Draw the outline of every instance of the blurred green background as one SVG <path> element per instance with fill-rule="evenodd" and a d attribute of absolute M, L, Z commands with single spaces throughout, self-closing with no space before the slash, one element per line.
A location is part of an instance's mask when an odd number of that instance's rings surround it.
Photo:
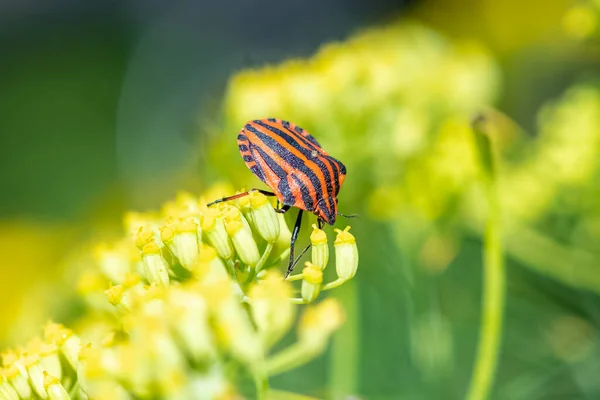
<path fill-rule="evenodd" d="M 0 337 L 5 344 L 27 339 L 49 315 L 66 317 L 71 312 L 54 288 L 70 248 L 96 233 L 120 229 L 123 211 L 157 207 L 180 190 L 199 190 L 218 180 L 249 188 L 257 184 L 237 153 L 235 135 L 248 119 L 275 117 L 290 120 L 310 131 L 327 151 L 348 165 L 348 177 L 340 194 L 340 211 L 362 215 L 351 222 L 360 250 L 361 262 L 353 291 L 343 295 L 351 308 L 349 343 L 335 343 L 332 355 L 274 380 L 273 386 L 318 397 L 334 376 L 329 360 L 347 350 L 356 362 L 352 387 L 365 399 L 451 399 L 464 397 L 471 376 L 481 323 L 482 273 L 482 238 L 487 207 L 469 121 L 483 111 L 499 158 L 498 183 L 507 261 L 505 318 L 493 399 L 586 399 L 599 397 L 600 249 L 600 114 L 598 1 L 451 0 L 393 1 L 218 2 L 80 2 L 59 1 L 0 4 L 0 248 L 2 319 Z"/>

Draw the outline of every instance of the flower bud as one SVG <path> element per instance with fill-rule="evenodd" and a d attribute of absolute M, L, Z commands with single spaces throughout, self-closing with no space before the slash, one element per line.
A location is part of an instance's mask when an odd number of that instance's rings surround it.
<path fill-rule="evenodd" d="M 252 211 L 250 203 L 250 196 L 248 195 L 239 198 L 234 201 L 235 206 L 238 208 L 246 219 L 253 230 L 255 229 L 255 226 L 253 216 L 251 212 Z M 247 192 L 243 189 L 235 193 L 236 195 L 242 193 Z"/>
<path fill-rule="evenodd" d="M 252 231 L 243 218 L 238 209 L 237 213 L 227 213 L 225 220 L 225 225 L 227 233 L 230 236 L 236 251 L 241 261 L 248 266 L 253 266 L 257 264 L 260 259 L 260 256 L 257 245 L 252 235 Z"/>
<path fill-rule="evenodd" d="M 168 262 L 162 257 L 160 247 L 153 241 L 143 247 L 142 252 L 143 269 L 145 278 L 152 284 L 156 284 L 164 286 L 169 286 Z"/>
<path fill-rule="evenodd" d="M 302 272 L 303 278 L 301 289 L 301 295 L 303 300 L 307 303 L 313 302 L 318 296 L 320 294 L 323 280 L 323 273 L 321 269 L 317 266 L 309 262 L 305 262 L 305 267 Z"/>
<path fill-rule="evenodd" d="M 226 260 L 231 259 L 234 254 L 234 249 L 231 240 L 227 234 L 222 216 L 219 210 L 215 208 L 207 208 L 200 216 L 200 226 L 209 243 L 214 247 L 220 257 Z"/>
<path fill-rule="evenodd" d="M 215 335 L 217 342 L 225 348 L 237 359 L 249 364 L 253 364 L 263 356 L 263 350 L 260 339 L 256 332 L 249 315 L 242 305 L 234 290 L 234 288 L 229 279 L 213 284 L 206 288 L 203 294 L 207 302 Z"/>
<path fill-rule="evenodd" d="M 178 259 L 181 265 L 186 269 L 191 270 L 198 256 L 198 246 L 199 246 L 197 234 L 198 230 L 198 225 L 192 218 L 187 218 L 165 226 L 161 230 L 161 239 L 169 248 Z"/>
<path fill-rule="evenodd" d="M 338 234 L 334 242 L 336 258 L 336 269 L 339 279 L 348 280 L 354 276 L 357 270 L 359 258 L 358 251 L 355 239 L 353 235 L 349 233 L 350 226 L 348 226 L 342 231 L 336 228 L 335 230 Z"/>
<path fill-rule="evenodd" d="M 299 340 L 308 348 L 316 352 L 323 351 L 331 334 L 342 325 L 344 318 L 343 312 L 339 303 L 334 299 L 329 298 L 311 307 L 307 308 L 300 321 L 298 331 Z"/>
<path fill-rule="evenodd" d="M 292 289 L 290 284 L 282 279 L 282 276 L 274 270 L 265 270 L 265 277 L 253 285 L 249 292 L 252 306 L 251 308 L 252 316 L 266 349 L 282 337 L 287 331 L 293 322 L 295 306 L 287 300 L 292 296 Z"/>
<path fill-rule="evenodd" d="M 8 372 L 6 368 L 0 368 L 0 399 L 7 400 L 19 400 L 20 396 L 11 384 L 9 383 Z"/>
<path fill-rule="evenodd" d="M 209 325 L 208 314 L 208 308 L 206 302 L 202 297 L 190 290 L 184 290 L 174 289 L 169 292 L 168 304 L 169 306 L 169 317 L 171 321 L 171 325 L 174 329 L 191 359 L 197 362 L 205 362 L 214 358 L 216 349 L 212 332 Z"/>
<path fill-rule="evenodd" d="M 129 248 L 130 242 L 119 242 L 110 247 L 108 244 L 104 243 L 99 244 L 94 250 L 94 259 L 102 272 L 111 282 L 120 283 L 123 281 L 125 275 L 133 270 L 131 261 L 132 257 L 131 249 Z M 136 248 L 132 246 L 134 252 Z"/>
<path fill-rule="evenodd" d="M 146 245 L 150 243 L 156 239 L 156 234 L 154 230 L 148 226 L 140 226 L 137 232 L 134 237 L 135 244 L 140 250 Z"/>
<path fill-rule="evenodd" d="M 105 293 L 108 299 L 109 303 L 116 307 L 120 312 L 124 313 L 128 313 L 132 311 L 133 305 L 132 293 L 123 286 L 125 285 L 115 285 L 105 291 Z"/>
<path fill-rule="evenodd" d="M 254 223 L 256 229 L 260 236 L 268 242 L 271 243 L 275 242 L 278 238 L 280 234 L 280 225 L 277 218 L 277 214 L 265 195 L 255 191 L 250 193 L 249 198 L 251 210 L 250 214 Z"/>
<path fill-rule="evenodd" d="M 40 363 L 39 355 L 35 354 L 27 354 L 23 353 L 22 362 L 27 371 L 29 378 L 30 383 L 32 387 L 38 396 L 43 399 L 47 399 L 48 397 L 43 384 L 44 380 L 43 373 L 43 369 Z"/>
<path fill-rule="evenodd" d="M 131 340 L 130 344 L 133 349 L 136 360 L 136 366 L 142 376 L 139 383 L 139 395 L 144 394 L 148 391 L 163 398 L 170 398 L 170 395 L 178 391 L 184 382 L 187 364 L 181 351 L 169 329 L 162 312 L 155 315 L 144 315 L 139 317 L 132 326 L 130 333 Z M 122 369 L 127 373 L 127 368 Z"/>
<path fill-rule="evenodd" d="M 280 213 L 276 213 L 280 229 L 280 233 L 275 243 L 273 254 L 284 254 L 289 251 L 292 233 L 289 228 L 285 220 L 284 215 Z"/>
<path fill-rule="evenodd" d="M 147 231 L 152 229 L 149 227 L 157 226 L 159 219 L 159 215 L 156 213 L 145 213 L 129 211 L 130 212 L 126 212 L 123 218 L 123 222 L 125 230 L 129 236 L 136 236 L 136 233 L 140 231 L 140 227 L 144 226 L 147 227 Z"/>
<path fill-rule="evenodd" d="M 73 371 L 76 371 L 78 363 L 78 356 L 80 349 L 80 338 L 70 330 L 59 324 L 49 322 L 44 329 L 44 337 L 47 342 L 55 344 L 58 348 L 63 357 L 67 360 Z"/>
<path fill-rule="evenodd" d="M 12 352 L 6 352 L 2 354 L 2 359 L 4 367 L 3 374 L 21 398 L 28 399 L 32 397 L 32 390 L 29 381 L 28 374 L 20 358 L 16 353 L 11 351 Z"/>
<path fill-rule="evenodd" d="M 58 347 L 53 343 L 45 343 L 39 338 L 34 338 L 27 346 L 27 354 L 35 354 L 39 355 L 41 365 L 43 370 L 47 371 L 55 376 L 60 377 L 62 376 L 60 360 L 58 356 Z"/>
<path fill-rule="evenodd" d="M 310 239 L 312 246 L 312 264 L 318 266 L 321 270 L 325 269 L 328 263 L 329 257 L 329 248 L 326 233 L 322 230 L 318 228 L 316 224 L 312 224 L 313 230 L 311 234 Z"/>
<path fill-rule="evenodd" d="M 215 249 L 209 245 L 201 244 L 199 247 L 199 257 L 192 271 L 194 275 L 197 279 L 200 279 L 207 284 L 214 281 L 218 281 L 222 279 L 229 279 L 226 267 L 222 260 L 219 258 Z"/>
<path fill-rule="evenodd" d="M 62 385 L 59 379 L 53 376 L 49 375 L 47 371 L 43 371 L 43 385 L 48 395 L 51 400 L 70 400 L 71 398 L 65 389 Z"/>

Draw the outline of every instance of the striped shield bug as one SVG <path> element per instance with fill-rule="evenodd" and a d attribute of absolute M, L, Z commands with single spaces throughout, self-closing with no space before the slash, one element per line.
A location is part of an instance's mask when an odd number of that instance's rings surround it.
<path fill-rule="evenodd" d="M 303 210 L 317 215 L 319 229 L 326 223 L 333 226 L 339 213 L 337 196 L 346 176 L 346 169 L 343 163 L 332 157 L 324 150 L 313 136 L 295 124 L 274 118 L 249 121 L 239 133 L 237 139 L 239 150 L 248 168 L 273 191 L 255 189 L 214 201 L 210 205 L 243 197 L 256 190 L 267 196 L 276 196 L 282 207 L 275 210 L 285 214 L 292 206 L 299 209 L 291 239 L 290 257 L 286 277 L 290 274 L 298 261 L 311 245 L 307 246 L 295 260 L 294 257 L 294 248 L 301 225 Z"/>

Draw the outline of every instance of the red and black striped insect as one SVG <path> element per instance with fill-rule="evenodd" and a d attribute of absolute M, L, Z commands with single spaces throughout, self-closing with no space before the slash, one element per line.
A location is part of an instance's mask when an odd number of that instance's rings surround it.
<path fill-rule="evenodd" d="M 317 215 L 319 228 L 323 227 L 325 223 L 333 226 L 339 213 L 337 196 L 346 176 L 346 169 L 344 164 L 324 151 L 316 139 L 303 129 L 289 122 L 273 118 L 249 121 L 237 136 L 238 147 L 246 165 L 258 178 L 271 188 L 273 192 L 256 189 L 214 201 L 210 205 L 243 197 L 253 191 L 258 191 L 267 196 L 275 196 L 283 206 L 275 210 L 283 214 L 293 207 L 300 208 L 292 234 L 290 256 L 286 277 L 291 273 L 298 260 L 309 249 L 310 245 L 302 251 L 297 260 L 294 260 L 294 248 L 300 228 L 303 210 Z"/>

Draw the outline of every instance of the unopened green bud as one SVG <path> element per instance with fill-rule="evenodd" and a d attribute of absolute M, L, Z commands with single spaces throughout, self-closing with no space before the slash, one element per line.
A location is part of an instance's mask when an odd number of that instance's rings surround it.
<path fill-rule="evenodd" d="M 36 354 L 39 356 L 41 365 L 43 370 L 47 371 L 57 377 L 61 377 L 62 373 L 60 360 L 58 356 L 58 347 L 53 343 L 45 343 L 39 338 L 34 338 L 27 346 L 27 354 Z"/>
<path fill-rule="evenodd" d="M 276 242 L 280 234 L 280 225 L 277 218 L 277 214 L 265 195 L 264 195 L 259 192 L 251 192 L 249 196 L 252 217 L 256 229 L 261 237 L 270 243 Z"/>
<path fill-rule="evenodd" d="M 27 371 L 29 378 L 30 383 L 35 392 L 39 397 L 43 399 L 47 399 L 48 397 L 43 384 L 44 382 L 43 369 L 40 363 L 39 355 L 35 354 L 24 354 L 22 360 L 23 364 Z"/>
<path fill-rule="evenodd" d="M 195 277 L 202 280 L 207 283 L 224 279 L 229 279 L 226 267 L 222 260 L 218 256 L 217 252 L 211 245 L 201 244 L 199 248 L 199 257 L 197 262 L 192 271 Z"/>
<path fill-rule="evenodd" d="M 17 392 L 9 382 L 4 369 L 0 369 L 0 399 L 5 400 L 18 400 L 21 398 Z"/>
<path fill-rule="evenodd" d="M 43 374 L 44 379 L 43 382 L 44 387 L 48 395 L 51 400 L 70 400 L 71 398 L 65 389 L 62 385 L 59 379 L 55 377 L 48 374 L 48 372 L 44 371 Z"/>
<path fill-rule="evenodd" d="M 151 242 L 142 248 L 142 258 L 144 269 L 144 273 L 146 280 L 152 284 L 155 284 L 163 286 L 169 286 L 168 262 L 162 257 L 160 247 L 155 242 Z"/>
<path fill-rule="evenodd" d="M 251 310 L 254 321 L 261 336 L 265 348 L 267 348 L 281 338 L 288 330 L 294 319 L 294 312 L 295 308 L 292 303 L 288 301 L 292 294 L 292 288 L 290 284 L 282 279 L 282 276 L 275 270 L 264 270 L 264 277 L 252 286 L 249 292 L 249 296 L 252 304 Z"/>
<path fill-rule="evenodd" d="M 109 303 L 116 307 L 121 312 L 125 314 L 131 312 L 133 306 L 133 302 L 132 293 L 123 285 L 115 285 L 105 291 L 105 293 L 108 299 Z"/>
<path fill-rule="evenodd" d="M 132 248 L 129 248 L 130 242 L 122 242 L 111 245 L 105 243 L 101 243 L 96 246 L 93 253 L 95 261 L 104 275 L 112 282 L 117 283 L 121 283 L 127 273 L 131 272 L 131 260 L 132 256 L 131 252 Z M 131 246 L 135 252 L 136 251 L 135 247 Z"/>
<path fill-rule="evenodd" d="M 239 209 L 246 219 L 254 231 L 255 225 L 250 204 L 250 195 L 244 196 L 239 198 L 235 200 L 235 206 Z M 235 192 L 238 194 L 245 192 L 245 190 Z"/>
<path fill-rule="evenodd" d="M 70 330 L 64 327 L 63 325 L 50 322 L 45 326 L 44 333 L 45 341 L 55 344 L 64 358 L 68 361 L 68 364 L 72 367 L 73 371 L 76 371 L 78 363 L 78 357 L 80 349 L 80 338 Z"/>
<path fill-rule="evenodd" d="M 70 330 L 64 327 L 63 325 L 50 322 L 45 326 L 44 333 L 44 337 L 46 342 L 55 344 L 64 358 L 68 361 L 68 364 L 72 367 L 73 371 L 76 371 L 78 363 L 78 357 L 80 349 L 80 338 Z"/>
<path fill-rule="evenodd" d="M 169 248 L 178 259 L 181 265 L 186 269 L 191 270 L 198 256 L 198 246 L 199 246 L 197 233 L 198 231 L 198 224 L 191 218 L 187 218 L 168 225 L 161 229 L 161 239 Z"/>
<path fill-rule="evenodd" d="M 285 220 L 284 215 L 280 213 L 276 213 L 280 229 L 280 233 L 275 243 L 275 246 L 273 252 L 275 254 L 283 254 L 288 251 L 289 251 L 292 234 Z"/>
<path fill-rule="evenodd" d="M 215 208 L 208 208 L 200 215 L 200 226 L 209 243 L 214 247 L 220 257 L 226 260 L 231 259 L 234 254 L 234 249 L 231 240 L 227 234 L 221 212 Z"/>
<path fill-rule="evenodd" d="M 312 264 L 318 266 L 321 270 L 325 269 L 328 263 L 329 259 L 329 248 L 327 240 L 327 236 L 325 232 L 318 228 L 316 224 L 312 224 L 313 231 L 310 237 L 311 242 L 312 246 Z"/>
<path fill-rule="evenodd" d="M 21 360 L 15 352 L 7 352 L 2 354 L 2 359 L 4 367 L 3 372 L 4 376 L 12 386 L 21 398 L 28 399 L 32 397 L 32 390 L 29 381 L 28 374 Z"/>
<path fill-rule="evenodd" d="M 320 295 L 323 279 L 323 273 L 321 269 L 317 266 L 309 262 L 305 262 L 305 267 L 302 272 L 303 279 L 301 289 L 301 295 L 303 300 L 308 303 L 313 302 Z"/>
<path fill-rule="evenodd" d="M 348 280 L 354 276 L 357 270 L 359 258 L 358 251 L 355 239 L 353 235 L 349 233 L 350 226 L 348 226 L 342 231 L 338 229 L 335 230 L 338 234 L 334 242 L 336 257 L 336 269 L 339 279 Z"/>
<path fill-rule="evenodd" d="M 252 235 L 252 232 L 249 227 L 243 223 L 241 213 L 234 219 L 226 218 L 225 222 L 226 230 L 232 241 L 236 251 L 241 261 L 248 266 L 253 266 L 257 264 L 260 259 L 260 256 L 257 245 Z"/>
<path fill-rule="evenodd" d="M 298 331 L 299 340 L 309 349 L 316 352 L 324 350 L 330 335 L 341 326 L 344 320 L 343 312 L 339 303 L 334 299 L 329 298 L 311 307 L 306 309 L 300 320 Z"/>
<path fill-rule="evenodd" d="M 216 354 L 213 334 L 209 326 L 208 309 L 206 302 L 203 298 L 193 291 L 175 289 L 169 292 L 169 313 L 173 326 L 189 356 L 197 362 L 204 362 L 213 359 Z"/>

